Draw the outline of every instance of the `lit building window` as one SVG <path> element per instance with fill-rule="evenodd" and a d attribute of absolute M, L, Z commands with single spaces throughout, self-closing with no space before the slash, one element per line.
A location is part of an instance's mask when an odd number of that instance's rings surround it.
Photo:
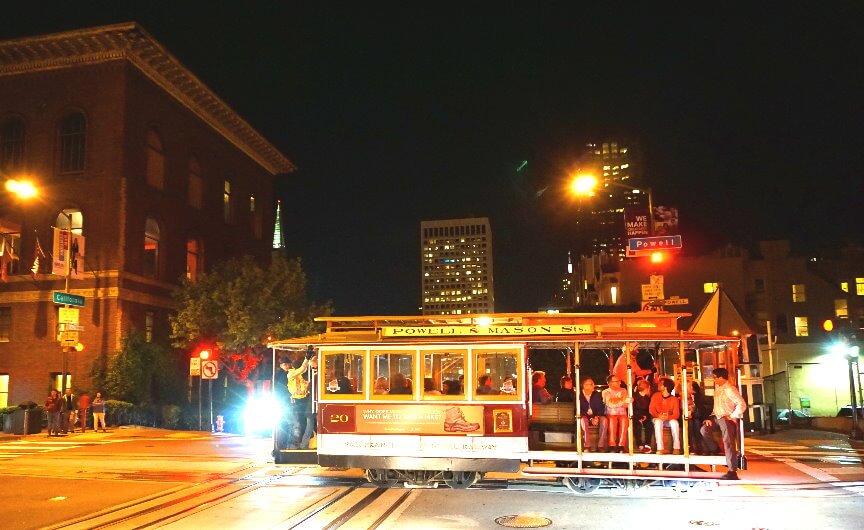
<path fill-rule="evenodd" d="M 86 128 L 86 121 L 84 115 L 79 112 L 74 112 L 64 117 L 60 124 L 59 134 L 60 156 L 60 171 L 64 173 L 84 171 Z"/>
<path fill-rule="evenodd" d="M 203 209 L 203 181 L 200 164 L 197 158 L 193 157 L 189 160 L 188 169 L 188 201 L 189 205 L 197 209 Z"/>
<path fill-rule="evenodd" d="M 8 405 L 9 377 L 11 377 L 7 374 L 0 374 L 0 408 L 7 407 Z"/>
<path fill-rule="evenodd" d="M 160 229 L 158 224 L 153 218 L 147 218 L 145 224 L 144 249 L 142 263 L 142 272 L 144 276 L 151 278 L 157 278 L 158 274 L 159 243 L 160 241 Z"/>
<path fill-rule="evenodd" d="M 864 296 L 864 278 L 855 278 L 856 288 L 856 295 L 860 296 Z"/>
<path fill-rule="evenodd" d="M 840 282 L 840 287 L 842 291 L 848 293 L 849 291 L 849 286 L 848 282 Z"/>
<path fill-rule="evenodd" d="M 63 384 L 63 373 L 53 372 L 50 375 L 51 385 L 51 389 L 57 390 L 58 392 L 62 392 Z M 66 377 L 66 388 L 72 388 L 72 374 L 67 372 Z"/>
<path fill-rule="evenodd" d="M 232 219 L 231 197 L 232 189 L 232 184 L 230 179 L 225 179 L 223 185 L 223 218 L 226 223 L 230 223 Z"/>
<path fill-rule="evenodd" d="M 58 229 L 65 230 L 70 228 L 72 233 L 79 235 L 83 234 L 83 215 L 81 211 L 77 209 L 65 209 L 56 217 L 55 225 Z M 70 219 L 71 221 L 71 227 L 70 226 Z"/>
<path fill-rule="evenodd" d="M 147 145 L 146 170 L 146 178 L 149 185 L 161 190 L 164 189 L 165 165 L 165 157 L 161 138 L 157 132 L 153 129 L 148 129 L 146 141 Z"/>
<path fill-rule="evenodd" d="M 148 311 L 145 313 L 144 334 L 145 338 L 145 342 L 149 343 L 153 341 L 153 332 L 155 317 L 154 311 Z"/>
<path fill-rule="evenodd" d="M 835 317 L 840 318 L 849 318 L 848 307 L 848 301 L 845 299 L 834 299 L 834 309 Z"/>
<path fill-rule="evenodd" d="M 808 318 L 796 316 L 795 318 L 794 316 L 795 334 L 798 337 L 805 337 L 809 336 L 808 323 Z"/>
<path fill-rule="evenodd" d="M 792 301 L 797 303 L 802 302 L 806 302 L 806 291 L 805 284 L 792 284 Z"/>
<path fill-rule="evenodd" d="M 706 293 L 711 294 L 717 291 L 719 287 L 719 283 L 715 282 L 707 282 L 703 284 L 703 292 Z"/>

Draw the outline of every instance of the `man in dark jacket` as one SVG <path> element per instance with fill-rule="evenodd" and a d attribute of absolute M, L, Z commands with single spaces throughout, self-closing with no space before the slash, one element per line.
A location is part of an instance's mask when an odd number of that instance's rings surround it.
<path fill-rule="evenodd" d="M 608 425 L 606 416 L 605 405 L 603 401 L 601 392 L 595 390 L 595 384 L 592 378 L 585 378 L 582 382 L 582 389 L 579 395 L 579 413 L 582 423 L 582 430 L 584 434 L 583 447 L 584 451 L 598 452 L 596 451 L 606 452 L 608 448 Z M 598 431 L 597 444 L 590 444 L 591 437 L 589 430 L 590 427 L 596 427 Z"/>
<path fill-rule="evenodd" d="M 76 409 L 76 405 L 77 401 L 76 396 L 74 396 L 71 388 L 66 388 L 65 393 L 62 397 L 62 430 L 63 434 L 67 434 L 67 432 L 74 431 L 74 425 L 72 425 L 72 416 Z"/>

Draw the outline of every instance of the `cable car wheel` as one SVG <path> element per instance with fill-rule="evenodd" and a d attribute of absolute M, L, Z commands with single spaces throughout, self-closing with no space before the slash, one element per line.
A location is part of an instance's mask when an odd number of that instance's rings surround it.
<path fill-rule="evenodd" d="M 365 473 L 366 479 L 376 487 L 387 488 L 393 487 L 397 483 L 397 479 L 391 476 L 388 476 L 388 470 L 384 469 L 367 469 Z"/>
<path fill-rule="evenodd" d="M 452 489 L 466 489 L 475 484 L 480 479 L 480 473 L 472 471 L 453 471 L 445 475 L 444 483 Z"/>
<path fill-rule="evenodd" d="M 569 477 L 564 477 L 563 480 L 565 486 L 572 491 L 577 493 L 584 494 L 590 493 L 598 489 L 601 483 L 601 479 L 597 478 Z"/>

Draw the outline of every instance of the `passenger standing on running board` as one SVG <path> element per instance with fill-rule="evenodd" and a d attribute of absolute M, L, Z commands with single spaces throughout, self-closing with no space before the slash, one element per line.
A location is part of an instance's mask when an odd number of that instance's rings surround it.
<path fill-rule="evenodd" d="M 738 463 L 737 443 L 738 439 L 738 420 L 742 419 L 747 406 L 745 401 L 736 387 L 729 382 L 728 370 L 724 368 L 716 368 L 713 372 L 715 385 L 713 415 L 704 421 L 701 431 L 705 451 L 709 454 L 718 454 L 719 450 L 713 438 L 713 432 L 719 428 L 721 432 L 728 471 L 722 478 L 728 480 L 739 480 L 737 473 Z"/>

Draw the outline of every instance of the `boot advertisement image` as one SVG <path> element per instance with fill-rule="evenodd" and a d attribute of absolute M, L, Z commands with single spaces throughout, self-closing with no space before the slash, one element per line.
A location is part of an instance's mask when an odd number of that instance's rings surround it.
<path fill-rule="evenodd" d="M 479 423 L 474 423 L 467 421 L 460 407 L 453 406 L 447 409 L 445 412 L 444 428 L 445 432 L 472 432 L 477 431 L 480 427 Z"/>

